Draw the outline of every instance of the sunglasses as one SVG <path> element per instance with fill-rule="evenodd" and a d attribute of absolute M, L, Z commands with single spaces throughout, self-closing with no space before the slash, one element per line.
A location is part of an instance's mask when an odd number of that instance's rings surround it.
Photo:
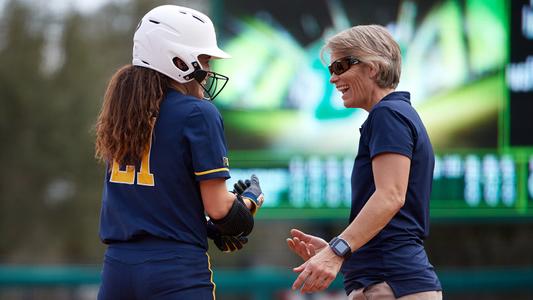
<path fill-rule="evenodd" d="M 334 62 L 329 65 L 328 67 L 330 74 L 330 75 L 337 74 L 335 75 L 340 75 L 345 72 L 353 65 L 360 63 L 360 60 L 352 56 L 347 56 L 334 61 Z"/>

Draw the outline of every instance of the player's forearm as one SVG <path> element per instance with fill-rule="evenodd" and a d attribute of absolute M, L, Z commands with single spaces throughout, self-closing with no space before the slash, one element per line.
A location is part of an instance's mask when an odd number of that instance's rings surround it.
<path fill-rule="evenodd" d="M 236 195 L 230 192 L 222 192 L 220 197 L 220 201 L 219 205 L 213 206 L 211 206 L 210 211 L 207 211 L 208 215 L 212 218 L 216 219 L 220 219 L 227 215 L 236 198 Z M 249 199 L 243 199 L 243 201 L 245 205 L 250 210 L 253 205 Z"/>
<path fill-rule="evenodd" d="M 351 248 L 352 252 L 358 249 L 365 244 L 381 231 L 390 221 L 403 205 L 404 201 L 403 197 L 393 193 L 383 191 L 383 192 L 376 191 L 369 199 L 357 216 L 347 228 L 341 233 L 340 237 L 347 241 Z"/>
<path fill-rule="evenodd" d="M 210 205 L 208 209 L 206 206 L 206 210 L 209 216 L 214 219 L 220 219 L 227 215 L 235 200 L 236 196 L 232 193 L 228 192 L 224 190 L 219 194 L 217 198 L 218 202 L 216 205 Z"/>

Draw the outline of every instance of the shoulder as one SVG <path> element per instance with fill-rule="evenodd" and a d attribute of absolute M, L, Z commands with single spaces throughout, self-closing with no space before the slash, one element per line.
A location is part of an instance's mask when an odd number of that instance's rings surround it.
<path fill-rule="evenodd" d="M 200 99 L 192 97 L 191 105 L 192 109 L 188 116 L 188 120 L 197 120 L 191 122 L 203 122 L 211 124 L 222 123 L 222 118 L 220 113 L 213 103 L 207 100 Z"/>
<path fill-rule="evenodd" d="M 218 110 L 212 102 L 192 96 L 179 93 L 174 91 L 169 91 L 164 100 L 164 105 L 173 107 L 187 112 L 187 115 L 192 116 L 198 115 L 213 116 L 221 116 Z"/>
<path fill-rule="evenodd" d="M 382 103 L 380 102 L 371 110 L 368 116 L 368 119 L 371 120 L 383 118 L 385 118 L 388 116 L 392 116 L 398 113 L 397 109 L 396 109 L 391 105 L 388 103 Z"/>
<path fill-rule="evenodd" d="M 395 103 L 401 101 L 388 101 L 386 102 L 377 104 L 370 113 L 368 117 L 368 122 L 369 127 L 373 132 L 380 131 L 391 131 L 396 132 L 402 128 L 416 129 L 415 123 L 412 119 L 410 111 L 412 109 L 408 103 Z"/>
<path fill-rule="evenodd" d="M 214 104 L 210 101 L 196 98 L 192 97 L 196 100 L 193 105 L 197 108 L 197 109 L 205 114 L 212 115 L 220 115 L 219 111 L 218 110 Z"/>

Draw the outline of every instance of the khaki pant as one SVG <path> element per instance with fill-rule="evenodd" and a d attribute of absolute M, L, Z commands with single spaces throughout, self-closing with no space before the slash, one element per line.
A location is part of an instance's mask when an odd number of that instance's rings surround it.
<path fill-rule="evenodd" d="M 349 300 L 391 300 L 395 299 L 402 300 L 442 300 L 442 291 L 430 291 L 417 293 L 404 296 L 396 299 L 391 288 L 386 282 L 382 282 L 365 288 L 358 289 L 351 292 L 348 297 Z"/>

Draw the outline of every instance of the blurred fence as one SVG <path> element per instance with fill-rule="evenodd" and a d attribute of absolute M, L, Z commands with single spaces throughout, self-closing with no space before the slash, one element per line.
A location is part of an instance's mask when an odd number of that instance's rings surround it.
<path fill-rule="evenodd" d="M 36 266 L 2 265 L 0 269 L 0 296 L 5 290 L 14 289 L 27 292 L 22 299 L 41 299 L 37 296 L 32 297 L 31 289 L 56 288 L 61 288 L 72 291 L 92 285 L 93 293 L 87 298 L 94 297 L 99 284 L 101 267 L 96 265 L 86 266 Z M 487 293 L 519 293 L 533 295 L 533 267 L 520 267 L 508 268 L 449 269 L 438 272 L 446 295 L 464 293 L 470 294 Z M 228 294 L 244 296 L 257 300 L 276 299 L 280 294 L 287 293 L 296 277 L 289 269 L 265 267 L 242 270 L 231 269 L 215 270 L 214 277 L 217 287 L 217 294 L 222 296 Z M 342 279 L 339 275 L 328 290 L 339 292 L 342 288 Z M 67 299 L 80 299 L 79 294 L 72 292 L 63 298 Z"/>

